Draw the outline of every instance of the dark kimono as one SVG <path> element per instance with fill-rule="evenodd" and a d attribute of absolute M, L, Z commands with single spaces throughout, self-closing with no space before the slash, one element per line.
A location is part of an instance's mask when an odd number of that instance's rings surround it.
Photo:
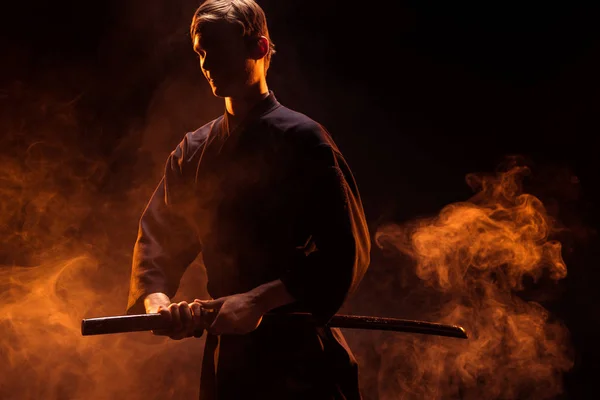
<path fill-rule="evenodd" d="M 308 117 L 281 105 L 271 91 L 233 131 L 229 130 L 227 113 L 186 135 L 167 160 L 165 172 L 140 219 L 138 238 L 135 245 L 127 314 L 144 313 L 143 300 L 148 293 L 163 292 L 172 297 L 176 292 L 185 269 L 201 253 L 208 277 L 207 291 L 214 298 L 245 292 L 270 281 L 281 279 L 289 292 L 297 301 L 272 312 L 300 311 L 312 313 L 318 324 L 273 325 L 264 320 L 256 330 L 246 335 L 207 335 L 203 360 L 200 399 L 360 399 L 357 362 L 339 330 L 324 326 L 357 287 L 369 265 L 370 238 L 358 189 L 348 164 L 324 127 Z"/>

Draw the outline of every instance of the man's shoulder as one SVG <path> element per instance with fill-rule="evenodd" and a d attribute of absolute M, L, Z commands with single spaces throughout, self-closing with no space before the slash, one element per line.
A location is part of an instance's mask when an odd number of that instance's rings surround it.
<path fill-rule="evenodd" d="M 220 116 L 204 124 L 195 130 L 187 132 L 172 152 L 173 155 L 184 158 L 187 161 L 200 151 L 207 143 L 214 126 L 224 117 Z"/>
<path fill-rule="evenodd" d="M 302 112 L 284 106 L 280 106 L 270 114 L 268 120 L 271 127 L 280 132 L 286 138 L 298 144 L 310 146 L 327 145 L 335 147 L 331 134 L 325 126 L 320 122 Z"/>
<path fill-rule="evenodd" d="M 220 116 L 204 124 L 193 131 L 187 132 L 184 137 L 182 141 L 186 141 L 189 147 L 202 147 L 207 141 L 213 128 L 224 116 Z"/>

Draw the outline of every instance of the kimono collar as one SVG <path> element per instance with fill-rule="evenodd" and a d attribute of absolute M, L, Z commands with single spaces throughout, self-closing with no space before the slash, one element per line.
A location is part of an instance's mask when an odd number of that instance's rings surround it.
<path fill-rule="evenodd" d="M 264 98 L 256 103 L 249 111 L 247 115 L 241 120 L 236 128 L 232 131 L 229 130 L 231 116 L 226 110 L 223 116 L 221 127 L 221 133 L 226 137 L 244 130 L 246 126 L 279 106 L 280 104 L 276 98 L 273 91 L 270 89 L 268 95 Z"/>

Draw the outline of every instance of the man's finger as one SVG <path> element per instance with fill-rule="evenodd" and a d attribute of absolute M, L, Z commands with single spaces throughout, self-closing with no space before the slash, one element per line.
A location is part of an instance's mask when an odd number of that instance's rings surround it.
<path fill-rule="evenodd" d="M 170 324 L 172 320 L 172 316 L 170 310 L 162 305 L 158 307 L 157 312 L 159 314 L 163 317 L 162 318 Z M 152 334 L 159 336 L 168 336 L 168 335 L 170 331 L 169 329 L 162 329 L 158 330 L 152 330 Z"/>
<path fill-rule="evenodd" d="M 203 308 L 210 309 L 215 309 L 220 308 L 224 301 L 224 297 L 220 299 L 212 300 L 203 300 L 195 299 L 195 302 L 199 303 Z"/>
<path fill-rule="evenodd" d="M 183 302 L 178 303 L 178 307 L 180 316 L 181 324 L 183 329 L 188 330 L 192 327 L 193 323 L 193 321 L 190 307 L 186 301 L 181 301 Z"/>
<path fill-rule="evenodd" d="M 156 312 L 160 314 L 169 318 L 170 319 L 171 317 L 169 308 L 162 305 L 160 305 L 157 310 Z"/>
<path fill-rule="evenodd" d="M 188 306 L 187 302 L 181 302 L 179 303 L 174 303 L 169 306 L 172 316 L 172 326 L 170 330 L 168 335 L 170 339 L 177 340 L 181 340 L 191 335 L 192 334 L 187 332 L 192 330 L 187 326 L 191 325 L 191 313 Z"/>
<path fill-rule="evenodd" d="M 192 324 L 194 328 L 194 329 L 203 328 L 202 309 L 202 308 L 201 304 L 197 302 L 194 302 L 189 305 L 192 317 Z"/>
<path fill-rule="evenodd" d="M 173 303 L 169 306 L 169 310 L 171 313 L 171 317 L 172 331 L 178 331 L 182 329 L 182 323 L 180 315 L 179 307 L 177 303 Z"/>

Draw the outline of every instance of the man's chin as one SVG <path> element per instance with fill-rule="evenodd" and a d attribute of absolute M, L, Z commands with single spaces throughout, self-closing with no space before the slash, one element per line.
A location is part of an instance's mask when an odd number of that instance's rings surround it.
<path fill-rule="evenodd" d="M 226 89 L 226 88 L 214 86 L 212 86 L 212 90 L 213 94 L 217 97 L 225 98 L 226 97 L 231 97 L 231 91 Z"/>

